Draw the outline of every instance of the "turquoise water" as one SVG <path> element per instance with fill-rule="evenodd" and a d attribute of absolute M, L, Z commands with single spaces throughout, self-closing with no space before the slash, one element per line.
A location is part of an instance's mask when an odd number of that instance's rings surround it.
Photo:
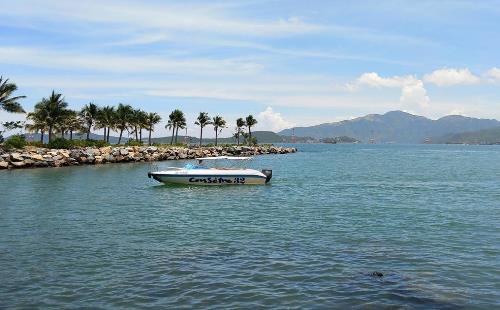
<path fill-rule="evenodd" d="M 0 308 L 28 308 L 38 306 L 45 308 L 145 308 L 338 308 L 356 306 L 360 308 L 404 307 L 411 308 L 500 308 L 500 146 L 298 145 L 300 152 L 296 154 L 257 157 L 252 166 L 273 168 L 272 185 L 233 187 L 172 187 L 160 185 L 146 176 L 150 167 L 148 163 L 9 171 L 0 172 Z M 181 166 L 183 162 L 160 162 L 159 168 L 175 164 Z M 383 277 L 371 276 L 374 271 L 383 272 Z"/>

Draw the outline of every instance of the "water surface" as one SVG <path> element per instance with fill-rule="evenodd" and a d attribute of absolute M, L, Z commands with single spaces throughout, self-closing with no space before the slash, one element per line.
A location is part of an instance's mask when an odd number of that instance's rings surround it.
<path fill-rule="evenodd" d="M 0 308 L 132 308 L 248 308 L 261 307 L 284 308 L 336 308 L 356 306 L 360 308 L 400 307 L 415 308 L 500 308 L 500 146 L 298 145 L 300 152 L 295 154 L 257 157 L 251 165 L 261 168 L 273 168 L 274 176 L 271 185 L 234 187 L 171 187 L 161 185 L 145 176 L 152 166 L 147 163 L 5 171 L 0 172 Z M 157 166 L 183 165 L 183 162 L 160 162 Z M 383 273 L 383 277 L 372 277 L 374 270 Z"/>

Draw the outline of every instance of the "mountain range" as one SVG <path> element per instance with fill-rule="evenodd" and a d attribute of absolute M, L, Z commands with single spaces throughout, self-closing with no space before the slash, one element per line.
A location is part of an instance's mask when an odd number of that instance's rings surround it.
<path fill-rule="evenodd" d="M 366 143 L 372 141 L 379 143 L 421 143 L 427 141 L 440 140 L 447 135 L 467 132 L 471 132 L 500 127 L 500 122 L 493 119 L 482 119 L 467 117 L 459 115 L 451 115 L 435 120 L 401 111 L 392 111 L 384 114 L 371 114 L 353 119 L 307 127 L 298 127 L 284 130 L 278 133 L 279 135 L 292 136 L 312 137 L 317 139 L 344 136 L 351 137 Z"/>

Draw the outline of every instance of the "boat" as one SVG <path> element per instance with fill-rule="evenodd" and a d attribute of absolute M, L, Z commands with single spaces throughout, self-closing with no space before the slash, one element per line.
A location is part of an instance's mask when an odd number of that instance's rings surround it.
<path fill-rule="evenodd" d="M 212 157 L 196 158 L 196 164 L 189 163 L 182 167 L 169 167 L 162 171 L 154 171 L 148 173 L 148 177 L 167 184 L 207 185 L 261 185 L 269 183 L 272 177 L 272 170 L 268 169 L 264 169 L 260 171 L 256 170 L 239 167 L 235 167 L 234 163 L 243 163 L 254 158 L 251 157 L 216 156 L 218 157 Z M 224 167 L 210 167 L 204 163 L 210 162 L 218 164 L 222 161 L 230 162 L 234 164 Z"/>

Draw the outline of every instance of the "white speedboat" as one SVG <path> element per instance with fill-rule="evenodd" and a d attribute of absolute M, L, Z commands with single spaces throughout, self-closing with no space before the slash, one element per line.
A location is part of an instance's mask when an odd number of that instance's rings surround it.
<path fill-rule="evenodd" d="M 266 184 L 272 179 L 272 170 L 266 169 L 260 171 L 252 169 L 231 166 L 227 167 L 208 167 L 202 163 L 209 161 L 217 163 L 223 160 L 233 162 L 243 162 L 252 159 L 252 157 L 241 157 L 219 156 L 217 157 L 197 158 L 197 164 L 188 164 L 183 167 L 169 167 L 165 170 L 161 171 L 149 172 L 148 177 L 164 183 L 184 184 L 195 185 L 243 185 Z"/>

